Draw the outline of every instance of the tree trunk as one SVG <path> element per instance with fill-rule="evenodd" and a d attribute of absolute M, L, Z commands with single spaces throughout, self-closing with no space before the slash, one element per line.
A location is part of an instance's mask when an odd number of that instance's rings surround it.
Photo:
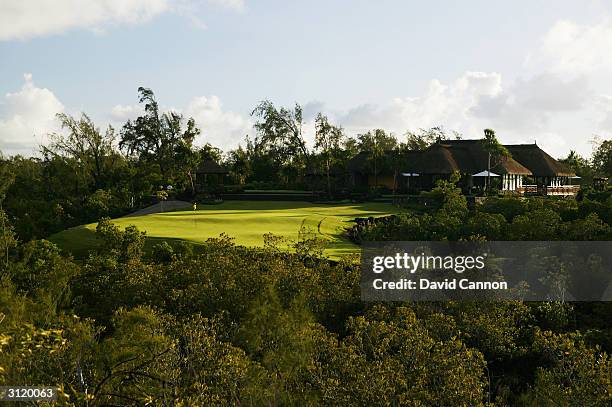
<path fill-rule="evenodd" d="M 488 160 L 487 179 L 487 184 L 485 189 L 487 193 L 487 195 L 490 189 L 490 182 L 491 164 L 491 154 L 489 151 L 488 156 Z"/>
<path fill-rule="evenodd" d="M 326 171 L 327 180 L 328 194 L 329 198 L 331 199 L 331 189 L 330 170 L 330 165 L 329 160 L 327 160 Z"/>
<path fill-rule="evenodd" d="M 192 191 L 192 195 L 195 196 L 196 192 L 195 190 L 195 186 L 192 172 L 190 170 L 186 172 L 190 181 L 190 186 Z"/>
<path fill-rule="evenodd" d="M 375 190 L 378 186 L 378 178 L 377 163 L 377 159 L 375 156 L 374 161 L 374 185 Z"/>

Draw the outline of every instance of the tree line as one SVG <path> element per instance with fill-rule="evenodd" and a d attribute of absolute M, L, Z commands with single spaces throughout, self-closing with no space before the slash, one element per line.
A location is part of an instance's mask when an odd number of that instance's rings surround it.
<path fill-rule="evenodd" d="M 129 120 L 119 129 L 111 128 L 101 129 L 84 113 L 77 118 L 63 113 L 58 116 L 63 131 L 49 135 L 48 143 L 40 147 L 40 155 L 36 157 L 3 157 L 0 151 L 0 191 L 4 191 L 3 209 L 8 215 L 22 239 L 44 237 L 68 227 L 97 220 L 104 216 L 117 216 L 152 203 L 156 192 L 171 185 L 173 194 L 184 199 L 195 199 L 195 171 L 202 162 L 209 160 L 219 163 L 229 170 L 228 188 L 275 189 L 303 189 L 314 188 L 304 182 L 308 175 L 317 175 L 320 181 L 317 187 L 331 194 L 335 188 L 347 188 L 331 176 L 336 172 L 346 170 L 348 161 L 360 152 L 366 152 L 368 169 L 375 177 L 383 171 L 398 167 L 403 151 L 424 149 L 436 141 L 461 136 L 439 128 L 423 129 L 416 133 L 408 132 L 400 138 L 382 129 L 375 129 L 350 138 L 341 126 L 334 124 L 322 112 L 315 117 L 315 144 L 307 145 L 303 132 L 304 121 L 302 109 L 297 103 L 293 108 L 279 107 L 268 101 L 260 102 L 251 113 L 255 119 L 254 137 L 245 137 L 244 145 L 226 152 L 208 143 L 197 145 L 195 141 L 201 133 L 194 120 L 173 111 L 161 111 L 152 89 L 138 88 L 139 100 L 143 107 L 143 113 L 135 119 Z M 582 177 L 609 176 L 612 172 L 612 141 L 606 140 L 598 143 L 589 160 L 572 152 L 563 160 Z"/>

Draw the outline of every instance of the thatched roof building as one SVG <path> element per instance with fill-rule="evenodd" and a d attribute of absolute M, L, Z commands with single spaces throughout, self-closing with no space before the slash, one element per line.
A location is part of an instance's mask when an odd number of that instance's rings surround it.
<path fill-rule="evenodd" d="M 556 160 L 540 148 L 535 144 L 522 144 L 518 145 L 507 145 L 505 146 L 509 151 L 514 159 L 520 162 L 525 166 L 530 169 L 534 176 L 545 177 L 568 177 L 575 176 L 575 173 L 568 167 L 564 164 Z"/>
<path fill-rule="evenodd" d="M 417 173 L 420 168 L 421 173 L 440 174 L 448 174 L 456 171 L 465 174 L 474 174 L 488 169 L 488 153 L 485 149 L 481 140 L 446 140 L 438 142 L 421 153 L 420 159 L 416 166 L 412 170 Z M 491 163 L 491 171 L 501 174 L 532 175 L 532 171 L 511 156 L 495 160 Z"/>
<path fill-rule="evenodd" d="M 379 159 L 379 174 L 389 173 L 410 175 L 413 179 L 411 187 L 429 188 L 434 185 L 436 180 L 457 172 L 462 175 L 462 180 L 467 190 L 484 181 L 472 176 L 489 169 L 489 154 L 481 140 L 441 140 L 422 151 L 412 151 L 397 153 L 388 152 Z M 523 177 L 530 176 L 538 190 L 548 187 L 560 187 L 567 183 L 567 178 L 575 175 L 570 169 L 550 156 L 535 144 L 526 145 L 505 145 L 511 155 L 504 157 L 494 157 L 490 163 L 490 172 L 500 175 L 500 189 L 520 192 L 524 190 Z M 372 168 L 368 152 L 360 152 L 348 164 L 348 171 L 354 174 L 353 179 L 370 184 Z M 397 187 L 397 175 L 393 181 Z"/>
<path fill-rule="evenodd" d="M 200 163 L 196 170 L 196 174 L 218 174 L 222 175 L 229 174 L 227 170 L 213 160 L 208 159 Z"/>

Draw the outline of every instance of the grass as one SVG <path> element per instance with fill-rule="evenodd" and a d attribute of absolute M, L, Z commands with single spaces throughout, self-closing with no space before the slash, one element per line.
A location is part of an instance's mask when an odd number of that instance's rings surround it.
<path fill-rule="evenodd" d="M 116 225 L 123 227 L 134 225 L 147 233 L 149 246 L 154 242 L 165 240 L 171 241 L 182 240 L 194 243 L 201 243 L 211 237 L 218 237 L 222 232 L 234 238 L 237 244 L 247 246 L 263 246 L 263 234 L 270 233 L 297 241 L 299 231 L 303 226 L 311 232 L 329 241 L 325 254 L 335 259 L 339 256 L 358 252 L 360 248 L 341 235 L 345 228 L 351 226 L 351 221 L 356 217 L 381 216 L 396 212 L 396 208 L 386 203 L 315 204 L 303 202 L 251 201 L 230 201 L 215 205 L 199 205 L 197 211 L 187 210 L 113 219 Z M 94 234 L 96 223 L 68 229 L 52 236 L 50 240 L 77 257 L 82 257 L 98 244 Z"/>

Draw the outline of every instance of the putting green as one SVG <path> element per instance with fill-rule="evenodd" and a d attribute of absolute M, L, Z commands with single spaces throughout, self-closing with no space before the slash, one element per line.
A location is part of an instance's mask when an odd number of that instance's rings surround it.
<path fill-rule="evenodd" d="M 358 247 L 343 236 L 344 229 L 352 224 L 353 219 L 357 217 L 381 216 L 397 212 L 397 208 L 385 203 L 317 204 L 305 202 L 249 201 L 230 201 L 215 205 L 199 205 L 198 210 L 178 211 L 114 219 L 113 223 L 121 227 L 133 225 L 146 232 L 149 245 L 161 240 L 183 240 L 195 243 L 200 243 L 211 237 L 217 237 L 222 233 L 234 238 L 237 244 L 247 246 L 263 246 L 263 234 L 270 233 L 294 240 L 298 239 L 299 231 L 304 227 L 311 233 L 325 239 L 329 242 L 325 253 L 331 257 L 358 252 Z M 51 236 L 50 240 L 80 258 L 97 245 L 95 223 L 69 229 Z"/>

